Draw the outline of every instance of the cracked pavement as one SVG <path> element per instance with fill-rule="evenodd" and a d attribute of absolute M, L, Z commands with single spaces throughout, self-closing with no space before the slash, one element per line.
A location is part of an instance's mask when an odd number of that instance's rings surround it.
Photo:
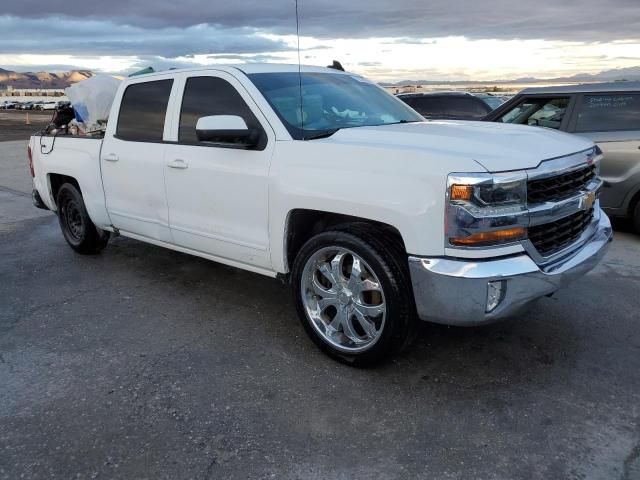
<path fill-rule="evenodd" d="M 0 478 L 272 478 L 295 479 L 355 478 L 500 479 L 640 479 L 640 237 L 621 224 L 603 265 L 553 297 L 543 299 L 518 319 L 479 328 L 452 328 L 422 323 L 413 350 L 378 368 L 362 371 L 335 363 L 315 349 L 299 325 L 287 289 L 274 280 L 124 238 L 115 238 L 100 256 L 78 256 L 65 244 L 54 216 L 31 207 L 24 141 L 0 143 Z"/>

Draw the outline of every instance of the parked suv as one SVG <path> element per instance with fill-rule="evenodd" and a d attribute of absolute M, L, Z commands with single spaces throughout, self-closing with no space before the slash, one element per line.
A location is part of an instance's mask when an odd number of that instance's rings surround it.
<path fill-rule="evenodd" d="M 481 99 L 471 94 L 464 92 L 441 92 L 437 93 L 420 93 L 400 94 L 398 97 L 427 119 L 479 120 L 486 116 L 492 109 L 488 104 Z"/>
<path fill-rule="evenodd" d="M 592 140 L 605 152 L 600 172 L 604 182 L 600 205 L 612 216 L 630 217 L 634 223 L 636 231 L 640 234 L 640 82 L 617 82 L 612 83 L 536 88 L 526 89 L 509 101 L 489 114 L 485 119 L 495 122 L 525 124 L 550 128 L 576 134 Z"/>

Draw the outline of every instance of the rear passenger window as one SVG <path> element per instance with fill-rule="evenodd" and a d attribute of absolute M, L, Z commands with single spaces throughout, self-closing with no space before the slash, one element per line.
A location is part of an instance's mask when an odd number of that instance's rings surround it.
<path fill-rule="evenodd" d="M 410 99 L 410 105 L 416 110 L 423 115 L 427 116 L 431 115 L 435 116 L 444 114 L 444 108 L 443 103 L 440 98 L 428 97 L 418 97 Z"/>
<path fill-rule="evenodd" d="M 477 100 L 473 98 L 468 98 L 452 97 L 454 98 L 444 100 L 445 106 L 445 114 L 453 116 L 463 116 L 476 118 L 480 118 L 486 115 L 491 110 L 485 103 L 480 100 Z"/>
<path fill-rule="evenodd" d="M 619 93 L 619 94 L 585 95 L 582 100 L 578 113 L 576 127 L 576 131 L 580 132 L 597 131 L 609 131 L 640 130 L 640 94 L 636 93 L 630 94 Z"/>
<path fill-rule="evenodd" d="M 166 111 L 172 86 L 173 80 L 168 79 L 134 84 L 127 87 L 122 98 L 116 132 L 116 137 L 123 140 L 145 142 L 162 142 Z"/>
<path fill-rule="evenodd" d="M 417 97 L 412 100 L 411 106 L 420 113 L 425 116 L 463 117 L 470 118 L 480 118 L 487 114 L 491 109 L 483 102 L 474 98 L 467 98 L 455 96 L 425 96 L 423 97 Z"/>
<path fill-rule="evenodd" d="M 229 82 L 221 78 L 205 76 L 207 77 L 192 77 L 187 79 L 181 109 L 179 129 L 179 143 L 199 144 L 196 132 L 196 125 L 199 118 L 216 115 L 233 115 L 242 117 L 249 128 L 262 131 L 261 125 L 239 93 Z M 265 135 L 261 135 L 260 145 L 266 140 Z M 259 144 L 257 149 L 261 149 Z"/>

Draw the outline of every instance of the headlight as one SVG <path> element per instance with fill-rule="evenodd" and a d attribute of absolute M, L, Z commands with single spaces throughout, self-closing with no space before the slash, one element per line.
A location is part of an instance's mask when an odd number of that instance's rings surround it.
<path fill-rule="evenodd" d="M 447 190 L 447 213 L 446 228 L 449 246 L 462 247 L 480 247 L 509 244 L 526 238 L 526 224 L 522 223 L 522 212 L 526 211 L 527 195 L 527 173 L 490 174 L 449 174 Z"/>
<path fill-rule="evenodd" d="M 459 175 L 449 175 L 449 200 L 454 203 L 458 202 L 469 203 L 481 208 L 486 207 L 498 207 L 508 205 L 526 205 L 526 199 L 527 178 L 526 174 L 516 175 L 495 174 Z"/>

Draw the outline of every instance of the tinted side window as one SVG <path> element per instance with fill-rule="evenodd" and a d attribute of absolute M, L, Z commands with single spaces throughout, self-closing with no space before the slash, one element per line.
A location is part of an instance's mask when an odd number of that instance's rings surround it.
<path fill-rule="evenodd" d="M 413 99 L 412 107 L 425 116 L 458 117 L 475 118 L 479 118 L 489 113 L 490 108 L 481 101 L 474 98 L 470 98 L 451 96 L 426 96 L 422 97 L 417 97 Z"/>
<path fill-rule="evenodd" d="M 199 118 L 214 115 L 234 115 L 242 117 L 250 129 L 255 129 L 262 132 L 262 128 L 259 122 L 235 88 L 230 83 L 223 79 L 215 77 L 192 77 L 187 80 L 182 103 L 179 130 L 179 142 L 197 144 L 196 125 Z M 263 133 L 258 148 L 267 139 Z"/>
<path fill-rule="evenodd" d="M 116 132 L 116 137 L 124 140 L 146 142 L 162 142 L 166 111 L 173 82 L 169 79 L 133 84 L 126 88 L 121 103 Z"/>
<path fill-rule="evenodd" d="M 423 115 L 428 116 L 442 115 L 444 113 L 443 106 L 441 99 L 437 97 L 416 97 L 410 100 L 412 101 L 411 106 L 416 110 Z"/>
<path fill-rule="evenodd" d="M 402 97 L 400 96 L 396 98 L 398 98 L 405 103 L 413 108 L 415 103 L 413 98 L 409 97 Z"/>
<path fill-rule="evenodd" d="M 454 97 L 449 98 L 443 98 L 445 106 L 445 115 L 479 118 L 489 113 L 490 109 L 485 103 L 474 98 Z"/>
<path fill-rule="evenodd" d="M 640 130 L 640 94 L 629 94 L 619 93 L 617 94 L 585 95 L 583 98 L 579 108 L 576 126 L 576 131 L 583 132 L 589 131 Z"/>

